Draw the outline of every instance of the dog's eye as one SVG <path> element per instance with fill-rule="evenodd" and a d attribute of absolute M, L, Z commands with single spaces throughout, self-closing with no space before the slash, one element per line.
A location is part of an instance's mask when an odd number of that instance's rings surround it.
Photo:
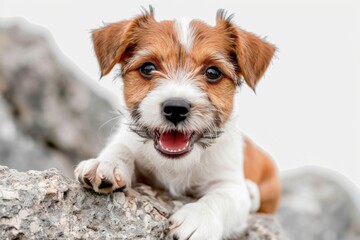
<path fill-rule="evenodd" d="M 145 62 L 147 63 L 142 64 L 140 68 L 139 69 L 140 72 L 142 76 L 144 76 L 146 78 L 151 78 L 152 76 L 151 72 L 154 70 L 156 70 L 156 68 L 154 64 L 150 62 Z"/>
<path fill-rule="evenodd" d="M 219 81 L 222 77 L 223 75 L 221 71 L 216 67 L 214 66 L 210 66 L 212 67 L 208 67 L 205 71 L 205 76 L 206 76 L 208 81 L 211 82 L 215 82 Z"/>

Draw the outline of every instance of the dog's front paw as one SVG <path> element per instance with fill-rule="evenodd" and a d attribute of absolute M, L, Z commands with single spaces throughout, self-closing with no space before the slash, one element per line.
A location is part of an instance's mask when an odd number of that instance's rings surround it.
<path fill-rule="evenodd" d="M 191 240 L 221 240 L 223 233 L 223 226 L 220 219 L 217 218 L 211 209 L 206 205 L 199 203 L 191 203 L 184 206 L 178 211 L 173 215 L 171 216 L 170 221 L 172 224 L 170 227 L 171 230 L 170 233 L 173 239 L 182 240 L 188 239 Z"/>
<path fill-rule="evenodd" d="M 118 161 L 112 161 L 114 162 L 106 161 L 100 161 L 97 159 L 91 159 L 80 162 L 74 171 L 76 179 L 86 188 L 92 189 L 96 192 L 103 193 L 109 193 L 114 191 L 118 189 L 124 188 L 128 184 L 130 184 L 130 180 L 127 171 L 126 173 L 126 168 L 122 162 Z"/>

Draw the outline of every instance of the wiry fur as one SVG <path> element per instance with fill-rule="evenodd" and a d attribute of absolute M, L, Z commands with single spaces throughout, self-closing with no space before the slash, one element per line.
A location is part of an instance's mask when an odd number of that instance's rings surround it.
<path fill-rule="evenodd" d="M 252 89 L 264 73 L 274 52 L 274 47 L 253 35 L 238 28 L 231 21 L 233 15 L 228 16 L 224 10 L 218 10 L 216 26 L 212 27 L 198 20 L 186 21 L 167 21 L 157 22 L 154 18 L 153 8 L 134 19 L 111 24 L 93 32 L 94 49 L 103 75 L 107 74 L 117 63 L 121 64 L 121 73 L 124 83 L 124 94 L 127 110 L 117 133 L 97 158 L 81 162 L 75 171 L 75 175 L 84 186 L 99 192 L 107 193 L 141 179 L 148 184 L 166 189 L 174 196 L 189 194 L 198 198 L 197 202 L 185 205 L 170 218 L 173 223 L 171 233 L 179 239 L 219 239 L 233 236 L 244 228 L 248 214 L 264 206 L 269 210 L 275 209 L 278 201 L 278 184 L 275 172 L 271 165 L 264 165 L 261 171 L 257 171 L 255 183 L 245 181 L 245 177 L 252 179 L 252 170 L 244 172 L 244 162 L 251 165 L 248 158 L 256 158 L 252 145 L 243 139 L 241 132 L 237 128 L 238 124 L 234 109 L 234 101 L 237 87 L 242 77 Z M 171 159 L 160 154 L 154 147 L 155 135 L 170 131 L 190 132 L 197 137 L 192 150 L 178 159 Z M 171 97 L 184 99 L 192 106 L 188 117 L 183 121 L 175 125 L 161 115 L 162 104 Z M 203 72 L 210 66 L 216 66 L 223 74 L 222 79 L 215 83 L 208 82 Z M 150 80 L 139 73 L 139 69 L 145 62 L 152 62 L 156 67 Z M 270 163 L 261 156 L 257 162 L 259 168 L 263 162 Z M 263 182 L 272 186 L 271 190 L 262 188 Z M 252 151 L 243 151 L 250 146 Z M 260 196 L 266 191 L 266 196 Z"/>
<path fill-rule="evenodd" d="M 187 18 L 183 18 L 181 19 L 176 21 L 175 24 L 175 29 L 176 31 L 180 42 L 183 46 L 188 53 L 191 49 L 193 40 L 193 30 L 191 24 L 191 20 Z"/>

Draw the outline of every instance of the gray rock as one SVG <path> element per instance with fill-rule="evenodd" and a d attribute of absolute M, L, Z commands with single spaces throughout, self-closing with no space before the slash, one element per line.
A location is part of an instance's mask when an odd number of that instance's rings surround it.
<path fill-rule="evenodd" d="M 123 192 L 118 192 L 108 195 L 101 195 L 88 190 L 84 190 L 77 182 L 64 176 L 54 169 L 41 172 L 37 171 L 19 172 L 15 170 L 10 170 L 6 167 L 0 167 L 0 239 L 133 239 L 168 239 L 167 235 L 169 223 L 167 219 L 172 212 L 191 200 L 186 198 L 182 199 L 172 199 L 164 192 L 156 191 L 145 185 L 139 185 L 132 189 L 128 189 Z M 254 215 L 249 220 L 249 226 L 238 240 L 253 240 L 286 239 L 281 229 L 272 216 Z"/>
<path fill-rule="evenodd" d="M 297 173 L 293 172 L 282 178 L 283 190 L 282 202 L 278 211 L 277 216 L 290 239 L 297 240 L 351 240 L 360 239 L 360 215 L 359 210 L 355 204 L 355 195 L 351 196 L 349 191 L 347 191 L 346 186 L 352 186 L 349 182 L 339 175 L 334 172 L 320 168 L 312 168 L 308 167 L 306 168 L 297 170 Z M 351 191 L 354 193 L 358 192 L 355 186 Z"/>
<path fill-rule="evenodd" d="M 27 155 L 21 157 L 23 169 L 45 169 L 49 166 L 45 162 L 49 158 L 54 159 L 59 157 L 69 165 L 73 165 L 80 160 L 94 157 L 102 148 L 111 128 L 111 124 L 100 130 L 101 125 L 114 117 L 112 106 L 85 82 L 92 82 L 84 75 L 80 74 L 65 57 L 61 55 L 47 32 L 43 29 L 23 22 L 20 24 L 9 21 L 0 23 L 0 93 L 2 97 L 2 101 L 15 125 L 27 139 L 33 139 L 35 152 L 41 152 L 45 149 L 46 153 L 39 154 L 39 165 L 26 164 Z M 9 151 L 17 151 L 16 144 L 12 148 L 5 145 L 0 145 L 0 152 Z M 19 159 L 15 161 L 11 160 L 6 161 L 13 167 L 19 167 L 11 163 L 20 161 Z M 1 128 L 5 128 L 4 123 L 0 122 Z M 4 157 L 0 163 L 4 163 Z"/>
<path fill-rule="evenodd" d="M 41 169 L 55 167 L 66 173 L 71 170 L 71 166 L 66 165 L 66 161 L 60 155 L 54 156 L 43 146 L 37 143 L 30 137 L 21 132 L 16 126 L 4 100 L 0 97 L 0 163 L 7 166 L 16 166 L 17 169 L 22 170 L 26 170 L 30 168 L 35 169 Z"/>

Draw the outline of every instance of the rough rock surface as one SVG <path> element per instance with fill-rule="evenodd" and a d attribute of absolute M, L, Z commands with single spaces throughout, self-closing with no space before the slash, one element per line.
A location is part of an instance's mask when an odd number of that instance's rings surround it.
<path fill-rule="evenodd" d="M 21 134 L 9 136 L 22 141 L 22 136 L 33 141 L 33 148 L 42 153 L 38 157 L 37 162 L 42 164 L 35 164 L 27 159 L 26 155 L 21 157 L 19 153 L 10 151 L 17 151 L 17 148 L 7 148 L 12 142 L 3 137 L 0 151 L 8 151 L 6 159 L 3 155 L 0 163 L 25 170 L 36 169 L 46 169 L 51 159 L 58 159 L 71 165 L 78 161 L 95 156 L 102 148 L 111 128 L 111 123 L 99 130 L 101 126 L 114 116 L 112 106 L 88 85 L 92 80 L 88 79 L 68 60 L 59 51 L 48 33 L 43 29 L 27 23 L 8 20 L 0 23 L 0 97 L 4 107 L 0 111 L 6 108 L 5 113 L 14 123 L 17 129 L 21 130 Z M 5 129 L 2 118 L 0 118 L 0 126 Z M 23 161 L 20 166 L 12 163 Z"/>
<path fill-rule="evenodd" d="M 134 188 L 108 195 L 100 195 L 89 190 L 85 190 L 75 181 L 60 174 L 57 170 L 53 169 L 41 172 L 37 171 L 19 172 L 0 166 L 0 239 L 133 239 L 168 239 L 167 235 L 169 223 L 167 219 L 173 211 L 177 209 L 191 199 L 181 199 L 173 200 L 164 192 L 156 191 L 145 185 L 139 185 Z M 278 240 L 287 239 L 274 218 L 270 216 L 260 215 L 252 215 L 249 220 L 249 226 L 238 240 Z"/>
<path fill-rule="evenodd" d="M 343 177 L 331 171 L 315 167 L 311 168 L 308 167 L 304 169 L 282 178 L 283 191 L 282 196 L 282 201 L 277 216 L 282 226 L 290 239 L 295 240 L 360 240 L 360 213 L 354 202 L 354 199 L 349 192 L 339 183 L 345 183 L 348 187 L 350 184 Z M 354 187 L 353 193 L 359 192 Z"/>
<path fill-rule="evenodd" d="M 18 129 L 4 101 L 0 95 L 0 164 L 10 166 L 16 166 L 17 169 L 25 170 L 30 168 L 37 169 L 43 169 L 55 167 L 65 173 L 69 171 L 70 166 L 66 167 L 66 163 L 62 163 L 59 158 L 52 157 L 49 151 L 43 146 L 37 143 L 31 138 Z"/>

